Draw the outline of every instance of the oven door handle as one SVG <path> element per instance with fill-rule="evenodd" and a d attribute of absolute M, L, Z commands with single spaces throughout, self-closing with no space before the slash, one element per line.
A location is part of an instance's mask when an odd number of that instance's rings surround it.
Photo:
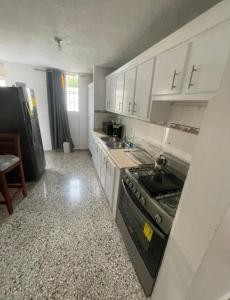
<path fill-rule="evenodd" d="M 154 225 L 152 221 L 147 218 L 140 210 L 133 200 L 132 199 L 129 194 L 129 192 L 128 192 L 123 179 L 122 180 L 122 186 L 125 193 L 125 194 L 129 200 L 132 206 L 135 207 L 136 210 L 138 210 L 138 212 L 146 221 L 147 222 L 149 223 L 154 230 L 155 232 L 156 233 L 163 239 L 167 238 L 166 237 L 166 235 L 162 232 Z"/>

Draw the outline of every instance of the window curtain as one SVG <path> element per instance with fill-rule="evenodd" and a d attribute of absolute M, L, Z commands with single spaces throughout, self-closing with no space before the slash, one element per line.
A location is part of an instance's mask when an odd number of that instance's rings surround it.
<path fill-rule="evenodd" d="M 49 121 L 50 125 L 51 137 L 52 149 L 55 150 L 63 149 L 63 142 L 69 142 L 72 148 L 74 147 L 70 132 L 67 114 L 65 100 L 65 79 L 64 74 L 62 71 L 54 69 L 50 69 L 46 71 L 47 81 L 48 106 L 49 112 Z"/>

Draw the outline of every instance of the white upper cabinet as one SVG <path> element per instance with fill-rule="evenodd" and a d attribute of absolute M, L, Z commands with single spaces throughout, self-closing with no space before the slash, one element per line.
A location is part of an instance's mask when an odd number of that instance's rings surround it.
<path fill-rule="evenodd" d="M 165 52 L 156 57 L 156 62 L 154 74 L 153 82 L 152 95 L 162 95 L 177 94 L 181 92 L 182 85 L 186 60 L 188 52 L 189 45 L 187 43 L 186 45 L 180 46 L 173 49 Z"/>
<path fill-rule="evenodd" d="M 133 107 L 133 113 L 134 115 L 145 119 L 148 118 L 149 110 L 150 95 L 151 95 L 152 80 L 154 61 L 154 59 L 151 59 L 137 66 L 136 83 L 134 100 Z"/>
<path fill-rule="evenodd" d="M 194 39 L 192 43 L 191 53 L 190 53 L 186 77 L 185 82 L 184 90 L 186 94 L 192 94 L 211 93 L 216 92 L 219 87 L 220 83 L 227 60 L 229 55 L 230 45 L 230 23 L 227 22 L 201 34 Z"/>
<path fill-rule="evenodd" d="M 120 113 L 123 112 L 123 102 L 124 86 L 124 73 L 122 73 L 117 76 L 116 85 L 116 100 L 115 111 Z"/>
<path fill-rule="evenodd" d="M 110 100 L 111 96 L 111 80 L 110 78 L 106 78 L 106 110 L 110 110 L 110 106 L 111 98 Z"/>
<path fill-rule="evenodd" d="M 116 77 L 114 76 L 112 77 L 107 77 L 106 80 L 106 110 L 111 111 L 115 111 L 115 96 L 116 86 Z"/>
<path fill-rule="evenodd" d="M 136 67 L 125 72 L 125 77 L 124 90 L 123 109 L 123 113 L 128 114 L 132 114 L 133 110 L 133 105 L 135 90 L 136 72 Z"/>

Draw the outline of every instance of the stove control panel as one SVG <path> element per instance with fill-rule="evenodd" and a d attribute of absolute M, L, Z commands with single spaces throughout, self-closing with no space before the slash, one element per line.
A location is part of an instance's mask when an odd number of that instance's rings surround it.
<path fill-rule="evenodd" d="M 144 197 L 135 185 L 135 184 L 131 182 L 127 175 L 125 175 L 124 174 L 123 179 L 128 186 L 131 191 L 133 192 L 136 197 L 144 207 L 145 203 L 146 205 L 146 199 Z"/>

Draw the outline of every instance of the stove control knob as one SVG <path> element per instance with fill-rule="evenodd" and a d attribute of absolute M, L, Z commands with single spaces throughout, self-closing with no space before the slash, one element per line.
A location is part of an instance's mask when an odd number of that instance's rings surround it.
<path fill-rule="evenodd" d="M 131 181 L 127 178 L 125 178 L 126 183 L 129 183 Z"/>
<path fill-rule="evenodd" d="M 139 199 L 140 198 L 140 194 L 137 190 L 136 195 L 136 197 Z"/>
<path fill-rule="evenodd" d="M 136 191 L 136 188 L 134 187 L 133 186 L 132 190 L 135 194 Z"/>
<path fill-rule="evenodd" d="M 133 185 L 130 181 L 129 186 L 131 189 Z"/>
<path fill-rule="evenodd" d="M 162 217 L 158 214 L 156 214 L 154 218 L 154 219 L 158 225 L 159 224 L 160 224 L 162 220 Z"/>
<path fill-rule="evenodd" d="M 142 205 L 145 205 L 146 203 L 146 199 L 142 197 L 141 196 L 140 203 L 141 201 Z"/>

